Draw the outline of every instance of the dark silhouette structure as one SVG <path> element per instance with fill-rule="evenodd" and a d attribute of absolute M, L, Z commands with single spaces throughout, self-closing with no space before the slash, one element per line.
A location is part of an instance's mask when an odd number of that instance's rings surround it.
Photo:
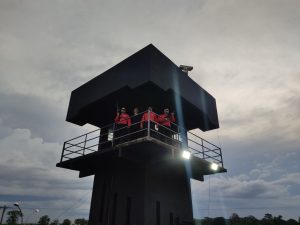
<path fill-rule="evenodd" d="M 96 225 L 158 225 L 193 224 L 193 216 L 190 183 L 190 178 L 203 181 L 203 176 L 226 171 L 223 166 L 221 149 L 189 130 L 199 128 L 203 131 L 208 131 L 219 127 L 216 105 L 215 99 L 154 46 L 150 44 L 110 69 L 84 84 L 72 92 L 66 120 L 79 125 L 89 123 L 99 127 L 99 129 L 69 140 L 64 143 L 61 159 L 56 166 L 79 171 L 79 177 L 95 175 L 90 212 L 89 224 Z M 116 112 L 122 106 L 126 106 L 129 113 L 136 105 L 141 109 L 145 110 L 152 105 L 155 113 L 161 113 L 166 106 L 175 111 L 176 121 L 169 130 L 173 135 L 165 136 L 161 133 L 161 124 L 155 124 L 148 120 L 147 125 L 138 131 L 127 126 L 123 137 L 114 137 L 115 129 L 113 122 Z M 185 152 L 186 160 L 181 156 Z"/>

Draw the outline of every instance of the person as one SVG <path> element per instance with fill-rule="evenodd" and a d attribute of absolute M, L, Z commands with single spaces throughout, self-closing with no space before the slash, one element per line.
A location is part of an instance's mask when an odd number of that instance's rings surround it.
<path fill-rule="evenodd" d="M 126 112 L 126 108 L 124 107 L 121 108 L 121 114 L 118 110 L 117 113 L 117 114 L 115 118 L 115 126 L 114 131 L 115 129 L 114 136 L 115 141 L 114 139 L 115 144 L 117 144 L 121 143 L 128 138 L 124 137 L 124 136 L 128 134 L 128 129 L 129 129 L 131 125 L 131 121 L 130 117 Z"/>
<path fill-rule="evenodd" d="M 172 138 L 173 131 L 172 130 L 172 123 L 175 123 L 176 120 L 175 119 L 174 113 L 173 111 L 170 115 L 169 110 L 169 108 L 165 108 L 164 111 L 164 113 L 159 115 L 157 119 L 157 122 L 160 124 L 159 129 L 159 130 L 162 135 L 161 134 L 161 139 L 166 142 L 171 142 Z"/>
<path fill-rule="evenodd" d="M 150 106 L 149 106 L 147 111 L 143 114 L 142 119 L 141 117 L 140 128 L 143 129 L 148 128 L 148 122 L 150 119 L 150 135 L 153 137 L 155 137 L 155 126 L 157 123 L 157 115 L 152 111 L 152 107 Z"/>
<path fill-rule="evenodd" d="M 131 118 L 131 128 L 130 126 L 131 138 L 132 140 L 137 138 L 140 137 L 140 133 L 139 131 L 141 118 L 141 114 L 139 114 L 139 110 L 138 107 L 135 107 L 133 110 L 133 116 Z"/>

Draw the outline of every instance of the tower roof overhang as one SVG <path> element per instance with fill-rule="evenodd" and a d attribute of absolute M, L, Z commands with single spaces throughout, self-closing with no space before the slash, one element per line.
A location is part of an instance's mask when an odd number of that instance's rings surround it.
<path fill-rule="evenodd" d="M 183 126 L 188 130 L 199 128 L 203 131 L 219 128 L 218 118 L 215 98 L 202 88 L 177 66 L 154 46 L 150 44 L 113 67 L 72 91 L 66 120 L 79 125 L 83 125 L 89 123 L 99 127 L 112 123 L 117 109 L 123 106 L 127 107 L 127 112 L 137 106 L 145 110 L 147 106 L 152 106 L 157 113 L 161 112 L 164 107 L 168 107 L 176 112 L 179 125 Z"/>

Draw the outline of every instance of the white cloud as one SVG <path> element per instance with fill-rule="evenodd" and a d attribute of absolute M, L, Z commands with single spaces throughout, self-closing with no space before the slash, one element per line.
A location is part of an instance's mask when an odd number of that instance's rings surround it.
<path fill-rule="evenodd" d="M 89 204 L 91 195 L 92 185 L 92 177 L 81 179 L 78 178 L 78 172 L 65 170 L 54 166 L 59 160 L 62 147 L 61 144 L 45 142 L 40 138 L 33 138 L 29 130 L 23 129 L 16 129 L 12 134 L 0 140 L 1 157 L 0 160 L 0 177 L 1 181 L 0 188 L 0 192 L 2 196 L 6 196 L 14 201 L 21 201 L 24 208 L 28 211 L 32 208 L 41 208 L 46 207 L 46 209 L 53 217 L 76 204 L 84 200 L 84 204 Z M 87 207 L 84 207 L 85 217 L 87 216 Z M 6 204 L 13 204 L 7 201 Z M 77 210 L 78 207 L 71 210 Z"/>

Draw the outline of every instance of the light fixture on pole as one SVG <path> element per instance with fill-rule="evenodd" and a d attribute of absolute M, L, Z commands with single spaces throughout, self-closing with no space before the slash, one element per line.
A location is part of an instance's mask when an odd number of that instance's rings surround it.
<path fill-rule="evenodd" d="M 15 206 L 18 208 L 21 214 L 21 224 L 23 225 L 23 214 L 18 202 L 15 202 L 14 205 Z"/>

